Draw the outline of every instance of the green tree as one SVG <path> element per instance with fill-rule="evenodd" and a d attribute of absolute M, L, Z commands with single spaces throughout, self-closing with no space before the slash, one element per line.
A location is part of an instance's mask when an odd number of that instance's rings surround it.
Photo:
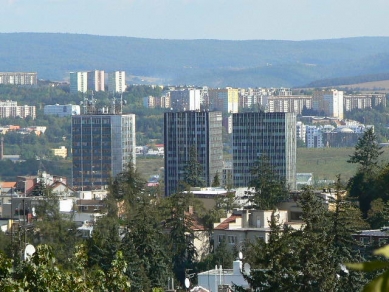
<path fill-rule="evenodd" d="M 189 152 L 189 160 L 188 160 L 184 170 L 184 174 L 183 181 L 185 183 L 191 187 L 203 187 L 204 185 L 204 181 L 202 176 L 203 174 L 203 169 L 201 165 L 198 161 L 196 145 L 195 147 L 194 145 L 190 147 Z"/>
<path fill-rule="evenodd" d="M 67 270 L 57 263 L 56 259 L 53 255 L 53 251 L 48 245 L 39 245 L 30 260 L 23 262 L 16 270 L 12 270 L 12 260 L 8 259 L 2 254 L 0 254 L 0 278 L 1 276 L 0 287 L 0 291 L 62 291 L 67 292 L 74 291 L 78 292 L 85 291 L 130 291 L 130 284 L 127 277 L 123 274 L 126 268 L 126 264 L 122 256 L 119 252 L 111 264 L 112 268 L 105 273 L 100 270 L 91 271 L 86 269 L 86 254 L 83 246 L 78 246 L 74 255 L 70 260 L 72 268 L 71 270 Z"/>
<path fill-rule="evenodd" d="M 212 184 L 211 186 L 214 187 L 219 187 L 220 185 L 219 172 L 217 171 L 213 179 Z"/>
<path fill-rule="evenodd" d="M 361 138 L 359 138 L 355 148 L 354 154 L 349 157 L 348 163 L 355 163 L 359 164 L 360 170 L 362 172 L 367 172 L 374 171 L 378 168 L 379 158 L 383 152 L 382 147 L 378 144 L 376 136 L 374 133 L 373 128 L 368 128 L 365 132 Z"/>
<path fill-rule="evenodd" d="M 169 238 L 172 261 L 172 270 L 177 280 L 182 284 L 183 286 L 187 270 L 194 270 L 197 254 L 194 244 L 194 239 L 195 237 L 193 227 L 194 218 L 192 213 L 188 212 L 191 201 L 190 194 L 180 192 L 172 195 L 168 198 L 170 215 L 168 220 L 166 221 L 166 225 L 169 231 Z"/>
<path fill-rule="evenodd" d="M 252 179 L 249 184 L 249 190 L 245 193 L 250 196 L 250 200 L 256 209 L 271 210 L 276 208 L 277 204 L 288 198 L 288 191 L 287 186 L 285 180 L 277 175 L 273 169 L 267 156 L 263 155 L 258 158 L 255 165 L 251 171 L 252 175 Z"/>
<path fill-rule="evenodd" d="M 245 260 L 252 266 L 250 275 L 244 275 L 253 289 L 259 289 L 263 291 L 358 291 L 362 286 L 365 280 L 359 273 L 350 272 L 342 265 L 343 261 L 357 258 L 361 258 L 358 254 L 355 241 L 351 236 L 362 221 L 358 209 L 344 199 L 339 188 L 336 193 L 336 200 L 332 202 L 334 210 L 330 212 L 323 199 L 315 194 L 311 189 L 306 188 L 302 193 L 298 202 L 302 209 L 302 215 L 303 225 L 301 229 L 295 230 L 285 227 L 279 220 L 276 212 L 273 213 L 270 224 L 271 230 L 268 243 L 261 240 L 249 244 Z"/>
<path fill-rule="evenodd" d="M 297 248 L 300 242 L 295 240 L 295 238 L 291 238 L 292 234 L 290 229 L 284 227 L 280 221 L 277 213 L 273 212 L 270 222 L 270 231 L 268 244 L 262 239 L 258 239 L 254 242 L 249 242 L 246 247 L 245 256 L 245 261 L 251 265 L 251 273 L 247 274 L 244 270 L 244 276 L 254 291 L 292 291 L 297 285 L 297 277 L 300 269 Z"/>
<path fill-rule="evenodd" d="M 112 181 L 109 186 L 109 196 L 107 201 L 107 205 L 109 213 L 114 213 L 118 211 L 118 205 L 120 205 L 120 213 L 124 213 L 130 216 L 137 203 L 138 198 L 143 194 L 146 182 L 137 171 L 135 167 L 132 162 L 129 162 L 127 166 L 126 170 L 118 174 Z M 112 216 L 116 216 L 118 214 L 112 214 Z"/>
<path fill-rule="evenodd" d="M 88 261 L 88 267 L 91 268 L 96 267 L 102 271 L 107 272 L 111 267 L 111 265 L 117 254 L 120 250 L 121 245 L 121 241 L 119 235 L 120 226 L 117 219 L 112 217 L 107 216 L 99 219 L 97 224 L 93 227 L 93 236 L 88 239 L 86 243 L 87 247 Z"/>
<path fill-rule="evenodd" d="M 149 288 L 162 288 L 166 283 L 170 270 L 168 253 L 167 252 L 167 239 L 163 231 L 157 208 L 148 196 L 143 195 L 140 199 L 133 217 L 128 223 L 130 231 L 124 236 L 122 248 L 129 263 L 136 253 L 138 266 L 130 265 L 127 273 L 132 280 L 133 286 L 138 287 L 139 291 L 149 290 Z"/>
<path fill-rule="evenodd" d="M 379 198 L 372 201 L 370 210 L 368 212 L 367 221 L 372 229 L 376 229 L 381 228 L 385 226 L 388 226 L 389 222 L 389 204 L 388 202 L 384 203 L 384 201 L 380 198 Z"/>
<path fill-rule="evenodd" d="M 56 257 L 60 264 L 67 266 L 67 259 L 73 255 L 75 246 L 80 240 L 76 233 L 76 223 L 72 220 L 71 215 L 63 214 L 60 212 L 59 205 L 59 198 L 54 194 L 43 184 L 40 185 L 44 187 L 40 189 L 42 198 L 36 208 L 36 214 L 38 219 L 34 224 L 34 231 L 27 234 L 29 239 L 36 244 L 43 244 L 50 245 L 53 250 L 55 251 Z"/>
<path fill-rule="evenodd" d="M 337 275 L 339 275 L 337 283 L 337 291 L 359 291 L 366 282 L 366 280 L 360 272 L 346 270 L 344 264 L 346 262 L 357 260 L 363 260 L 359 247 L 359 242 L 352 236 L 360 230 L 365 229 L 369 226 L 362 218 L 362 214 L 359 208 L 346 196 L 340 175 L 338 175 L 335 185 L 335 196 L 334 200 L 329 202 L 333 208 L 332 212 L 327 213 L 330 217 L 331 227 L 329 234 L 331 238 L 334 257 L 333 258 L 334 266 L 337 267 Z"/>
<path fill-rule="evenodd" d="M 359 206 L 365 219 L 369 210 L 371 201 L 377 198 L 376 183 L 376 178 L 379 171 L 379 157 L 383 152 L 376 140 L 376 137 L 371 127 L 364 134 L 358 141 L 357 146 L 356 144 L 354 154 L 350 156 L 349 163 L 356 163 L 360 165 L 357 172 L 349 181 L 347 187 L 351 196 L 359 199 Z"/>

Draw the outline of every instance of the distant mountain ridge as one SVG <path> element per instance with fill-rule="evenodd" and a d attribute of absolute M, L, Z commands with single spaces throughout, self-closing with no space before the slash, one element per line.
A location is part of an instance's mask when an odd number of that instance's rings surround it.
<path fill-rule="evenodd" d="M 339 78 L 362 75 L 371 75 L 389 72 L 389 37 L 366 37 L 322 40 L 300 41 L 260 40 L 237 41 L 215 40 L 176 40 L 150 39 L 73 34 L 47 33 L 0 33 L 0 71 L 23 71 L 38 72 L 38 79 L 67 80 L 71 71 L 93 70 L 97 69 L 106 71 L 125 70 L 127 75 L 150 77 L 155 78 L 162 84 L 177 84 L 206 85 L 214 87 L 232 86 L 237 87 L 293 87 L 311 83 L 318 80 Z"/>

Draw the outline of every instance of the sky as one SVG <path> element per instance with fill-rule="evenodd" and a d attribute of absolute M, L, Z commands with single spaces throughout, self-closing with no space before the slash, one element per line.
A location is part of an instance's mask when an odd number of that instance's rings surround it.
<path fill-rule="evenodd" d="M 232 40 L 305 40 L 368 36 L 389 36 L 389 0 L 384 0 L 0 0 L 0 33 L 21 32 L 37 32 L 70 33 L 162 39 L 209 39 Z"/>

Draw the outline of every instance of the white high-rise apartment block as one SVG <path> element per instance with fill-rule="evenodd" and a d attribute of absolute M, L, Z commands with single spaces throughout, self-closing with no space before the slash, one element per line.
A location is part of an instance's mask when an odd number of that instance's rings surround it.
<path fill-rule="evenodd" d="M 93 70 L 95 71 L 90 71 L 86 74 L 88 74 L 88 78 L 87 83 L 88 90 L 99 91 L 104 91 L 105 89 L 105 74 L 103 70 Z"/>
<path fill-rule="evenodd" d="M 330 117 L 334 117 L 340 119 L 344 118 L 343 111 L 344 113 L 343 106 L 344 108 L 343 101 L 343 91 L 339 91 L 334 89 L 329 90 L 315 91 L 313 95 L 312 102 L 312 108 L 318 112 L 318 115 L 324 115 Z"/>
<path fill-rule="evenodd" d="M 0 72 L 0 84 L 4 84 L 23 85 L 37 85 L 37 73 L 29 72 Z"/>
<path fill-rule="evenodd" d="M 126 90 L 125 75 L 125 71 L 116 71 L 108 74 L 108 90 L 111 92 L 117 93 L 121 93 L 125 91 Z"/>
<path fill-rule="evenodd" d="M 86 93 L 88 89 L 88 72 L 84 71 L 85 72 L 70 72 L 70 93 L 75 94 L 79 93 L 77 92 Z"/>
<path fill-rule="evenodd" d="M 12 101 L 9 100 L 5 101 L 0 101 L 0 118 L 6 118 L 13 117 L 11 118 L 19 117 L 24 119 L 28 116 L 32 117 L 34 120 L 36 117 L 36 107 L 34 106 L 30 106 L 26 105 L 22 106 L 18 106 L 16 101 Z"/>
<path fill-rule="evenodd" d="M 302 114 L 304 107 L 310 110 L 312 102 L 312 96 L 284 95 L 282 96 L 269 96 L 267 100 L 267 105 L 264 107 L 270 112 L 293 112 L 297 114 Z"/>
<path fill-rule="evenodd" d="M 214 110 L 221 111 L 224 113 L 238 113 L 239 103 L 239 89 L 228 87 L 227 88 L 221 89 L 210 89 L 208 90 L 210 106 L 210 110 Z"/>
<path fill-rule="evenodd" d="M 105 75 L 104 71 L 100 70 L 93 70 L 95 71 L 90 71 L 70 72 L 70 92 L 74 94 L 79 93 L 77 92 L 85 93 L 89 90 L 94 91 L 105 91 Z"/>
<path fill-rule="evenodd" d="M 191 111 L 200 110 L 201 92 L 199 89 L 188 88 L 188 89 L 170 91 L 171 105 L 173 109 L 173 110 L 180 111 Z"/>
<path fill-rule="evenodd" d="M 305 144 L 306 140 L 306 125 L 304 124 L 300 121 L 299 120 L 296 124 L 296 138 L 302 140 Z"/>
<path fill-rule="evenodd" d="M 306 126 L 306 144 L 307 148 L 323 148 L 324 146 L 322 129 L 315 126 Z"/>

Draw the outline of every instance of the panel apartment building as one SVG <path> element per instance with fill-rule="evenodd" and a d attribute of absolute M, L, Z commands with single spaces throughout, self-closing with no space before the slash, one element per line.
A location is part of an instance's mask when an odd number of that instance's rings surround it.
<path fill-rule="evenodd" d="M 312 109 L 318 112 L 318 115 L 324 115 L 328 117 L 332 117 L 337 118 L 341 120 L 344 118 L 344 110 L 343 91 L 340 91 L 333 89 L 329 90 L 314 91 L 312 99 Z"/>
<path fill-rule="evenodd" d="M 109 92 L 116 93 L 123 93 L 126 89 L 125 75 L 125 71 L 116 71 L 114 72 L 108 73 L 108 88 Z"/>
<path fill-rule="evenodd" d="M 267 155 L 275 173 L 286 180 L 291 189 L 295 189 L 296 185 L 296 117 L 295 113 L 280 113 L 249 112 L 247 113 L 241 113 L 233 114 L 233 178 L 235 187 L 247 187 L 252 178 L 251 171 L 260 155 Z"/>
<path fill-rule="evenodd" d="M 70 93 L 74 94 L 80 92 L 85 94 L 88 90 L 95 91 L 105 91 L 105 75 L 104 71 L 100 70 L 93 70 L 95 71 L 90 71 L 70 72 Z"/>
<path fill-rule="evenodd" d="M 24 85 L 37 85 L 37 73 L 35 72 L 0 72 L 0 84 Z"/>
<path fill-rule="evenodd" d="M 24 119 L 25 118 L 29 116 L 33 119 L 37 118 L 36 117 L 36 107 L 34 106 L 27 106 L 29 105 L 19 106 L 17 105 L 17 101 L 8 100 L 6 101 L 0 101 L 0 118 L 19 117 Z"/>
<path fill-rule="evenodd" d="M 119 173 L 125 170 L 129 162 L 136 163 L 136 158 L 135 151 L 136 147 L 135 130 L 135 114 L 116 115 L 110 114 L 102 114 L 98 115 L 92 114 L 86 115 L 72 116 L 72 125 L 71 129 L 72 137 L 72 153 L 73 157 L 72 176 L 72 184 L 74 189 L 79 190 L 88 190 L 105 188 L 108 184 L 111 177 L 115 177 Z"/>
<path fill-rule="evenodd" d="M 196 111 L 185 111 L 181 112 L 166 112 L 164 115 L 164 134 L 165 178 L 165 195 L 169 196 L 178 190 L 178 183 L 184 179 L 184 172 L 190 158 L 190 150 L 192 146 L 196 146 L 198 163 L 202 166 L 203 180 L 207 186 L 210 186 L 215 175 L 218 171 L 221 178 L 223 165 L 222 125 L 222 116 L 221 112 Z"/>

